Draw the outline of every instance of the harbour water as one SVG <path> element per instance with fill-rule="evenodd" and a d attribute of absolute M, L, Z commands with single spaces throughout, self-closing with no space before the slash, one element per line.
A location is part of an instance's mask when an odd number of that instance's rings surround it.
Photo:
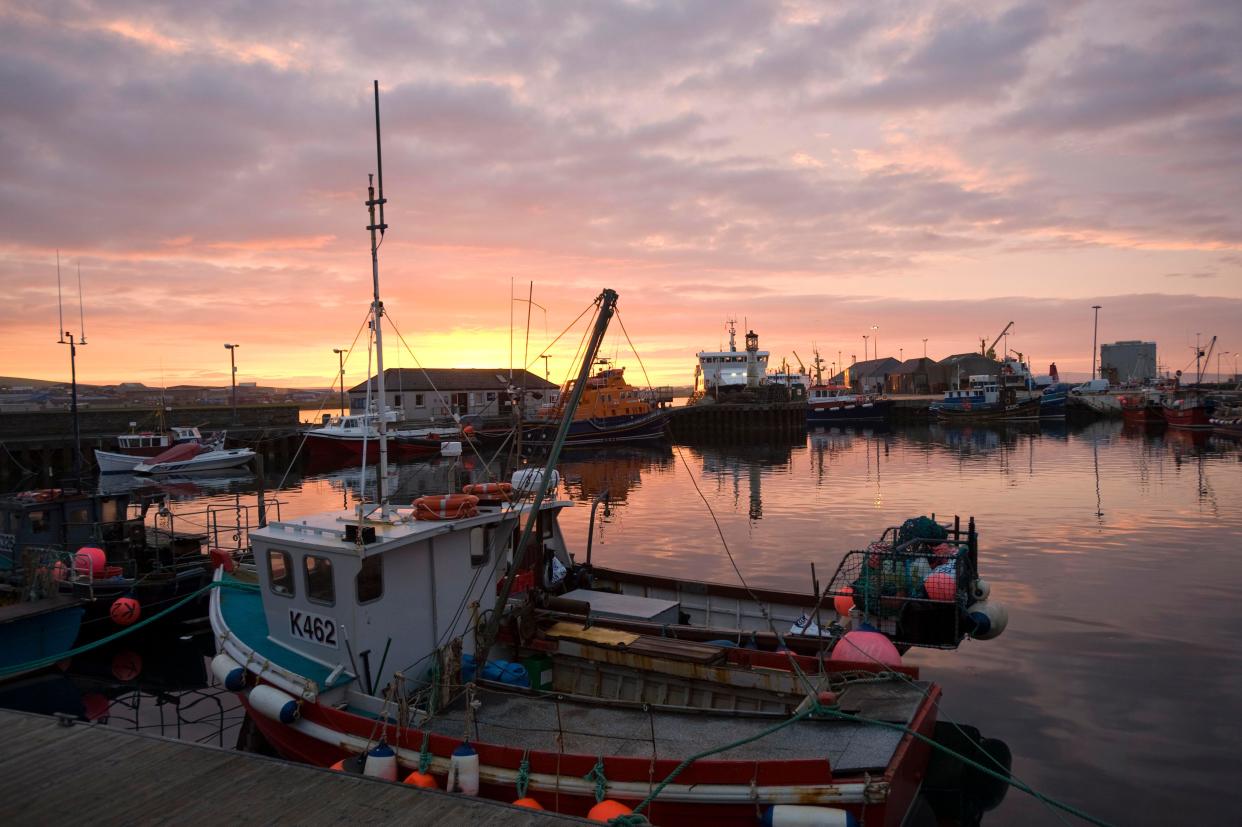
<path fill-rule="evenodd" d="M 975 516 L 980 531 L 980 570 L 1011 614 L 1007 632 L 994 642 L 966 641 L 958 651 L 911 650 L 906 659 L 944 687 L 940 718 L 970 724 L 1011 747 L 1017 779 L 1101 819 L 1120 824 L 1225 823 L 1241 808 L 1238 689 L 1242 681 L 1242 620 L 1235 603 L 1242 576 L 1242 444 L 1204 435 L 1131 433 L 1114 421 L 1085 427 L 847 429 L 813 433 L 778 445 L 628 447 L 567 454 L 561 465 L 563 493 L 583 505 L 564 514 L 561 523 L 582 554 L 592 499 L 606 489 L 611 497 L 611 515 L 595 529 L 593 559 L 598 565 L 736 583 L 725 542 L 749 585 L 809 590 L 812 564 L 825 583 L 846 551 L 863 547 L 885 528 L 921 514 Z M 171 702 L 180 731 L 166 734 L 232 745 L 241 716 L 229 698 L 191 682 L 149 687 L 147 706 L 114 715 L 121 725 L 163 726 Z M 355 503 L 362 477 L 358 469 L 324 469 L 302 463 L 291 470 L 269 468 L 265 484 L 286 517 Z M 399 501 L 485 477 L 487 461 L 470 456 L 394 465 L 388 487 Z M 254 477 L 226 476 L 163 484 L 173 512 L 186 514 L 254 495 Z M 990 824 L 1061 824 L 1061 817 L 1033 798 L 1013 790 L 983 821 Z M 141 672 L 157 676 L 165 651 L 193 665 L 199 639 L 181 633 L 140 651 Z M 124 690 L 142 683 L 111 650 L 86 665 Z M 86 683 L 115 706 L 123 691 L 107 693 Z M 106 486 L 138 486 L 136 480 L 110 479 Z"/>

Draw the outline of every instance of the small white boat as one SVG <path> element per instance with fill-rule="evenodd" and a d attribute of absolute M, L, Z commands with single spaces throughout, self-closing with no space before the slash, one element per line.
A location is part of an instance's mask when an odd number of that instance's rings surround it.
<path fill-rule="evenodd" d="M 95 449 L 95 458 L 102 474 L 132 473 L 137 465 L 166 451 L 172 446 L 192 442 L 200 442 L 202 437 L 197 427 L 174 427 L 167 431 L 152 432 L 148 431 L 140 432 L 134 431 L 116 436 L 119 451 L 111 452 Z"/>
<path fill-rule="evenodd" d="M 139 464 L 133 468 L 133 473 L 142 475 L 188 474 L 199 471 L 220 470 L 246 465 L 255 455 L 254 451 L 246 448 L 224 449 L 222 441 L 211 445 L 204 445 L 197 443 L 187 443 L 175 446 L 163 453 Z"/>

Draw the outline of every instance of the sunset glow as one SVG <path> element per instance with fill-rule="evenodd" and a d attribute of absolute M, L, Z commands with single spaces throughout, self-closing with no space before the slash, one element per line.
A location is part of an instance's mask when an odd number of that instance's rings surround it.
<path fill-rule="evenodd" d="M 756 330 L 773 360 L 863 358 L 863 334 L 878 324 L 879 355 L 938 356 L 975 350 L 1013 319 L 1009 347 L 1078 376 L 1090 372 L 1092 304 L 1101 304 L 1099 340 L 1155 339 L 1162 367 L 1186 369 L 1197 333 L 1219 336 L 1218 350 L 1242 351 L 1242 18 L 1236 2 L 867 3 L 848 8 L 799 2 L 324 4 L 267 3 L 224 13 L 211 4 L 0 2 L 0 287 L 0 376 L 68 380 L 68 356 L 57 344 L 56 254 L 59 249 L 67 328 L 78 331 L 77 270 L 81 266 L 88 343 L 78 360 L 79 382 L 228 383 L 226 342 L 238 342 L 239 381 L 325 387 L 335 381 L 335 348 L 349 347 L 366 315 L 372 289 L 364 201 L 375 158 L 370 81 L 381 81 L 388 232 L 380 252 L 383 299 L 410 349 L 386 334 L 386 365 L 460 367 L 545 366 L 538 355 L 605 286 L 618 290 L 623 321 L 643 366 L 616 325 L 606 346 L 636 383 L 691 384 L 696 350 L 721 346 L 728 316 Z M 551 352 L 551 379 L 566 378 L 582 325 Z M 367 375 L 365 335 L 346 367 L 350 384 Z"/>

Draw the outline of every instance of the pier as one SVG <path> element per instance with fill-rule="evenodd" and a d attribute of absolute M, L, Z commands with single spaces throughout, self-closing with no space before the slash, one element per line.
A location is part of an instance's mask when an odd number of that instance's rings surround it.
<path fill-rule="evenodd" d="M 7 411 L 0 414 L 0 479 L 18 478 L 32 473 L 50 481 L 58 473 L 66 473 L 72 466 L 73 425 L 70 412 L 63 410 L 42 411 Z M 244 444 L 278 462 L 292 455 L 300 429 L 298 406 L 283 403 L 238 405 L 235 420 L 232 406 L 206 406 L 178 407 L 168 418 L 173 422 L 212 431 L 227 431 L 231 444 Z M 84 408 L 79 411 L 81 449 L 87 466 L 92 466 L 92 449 L 114 450 L 115 436 L 130 431 L 130 423 L 138 422 L 136 430 L 154 430 L 153 413 L 149 409 L 129 408 Z"/>
<path fill-rule="evenodd" d="M 519 827 L 591 823 L 577 818 L 307 766 L 258 755 L 57 718 L 0 710 L 0 726 L 5 732 L 7 746 L 0 760 L 0 823 L 54 824 L 73 818 L 94 823 L 167 823 L 214 826 L 224 823 L 284 823 L 305 825 L 380 822 L 423 824 L 515 825 Z"/>
<path fill-rule="evenodd" d="M 704 404 L 671 408 L 670 425 L 674 437 L 679 441 L 744 439 L 760 436 L 769 437 L 785 435 L 790 436 L 804 435 L 806 428 L 806 404 L 800 402 L 756 404 L 734 403 Z"/>

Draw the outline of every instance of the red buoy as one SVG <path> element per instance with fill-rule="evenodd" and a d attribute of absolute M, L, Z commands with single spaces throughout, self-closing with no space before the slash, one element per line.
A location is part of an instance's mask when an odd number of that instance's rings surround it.
<path fill-rule="evenodd" d="M 514 806 L 536 810 L 542 810 L 546 809 L 535 799 L 530 797 L 524 797 L 513 801 Z"/>
<path fill-rule="evenodd" d="M 129 682 L 134 680 L 142 673 L 143 663 L 140 655 L 130 650 L 123 650 L 115 654 L 111 662 L 111 673 L 118 681 Z"/>
<path fill-rule="evenodd" d="M 139 601 L 130 597 L 120 597 L 115 600 L 111 607 L 110 612 L 111 619 L 120 626 L 129 626 L 138 620 L 141 615 L 141 607 Z"/>

